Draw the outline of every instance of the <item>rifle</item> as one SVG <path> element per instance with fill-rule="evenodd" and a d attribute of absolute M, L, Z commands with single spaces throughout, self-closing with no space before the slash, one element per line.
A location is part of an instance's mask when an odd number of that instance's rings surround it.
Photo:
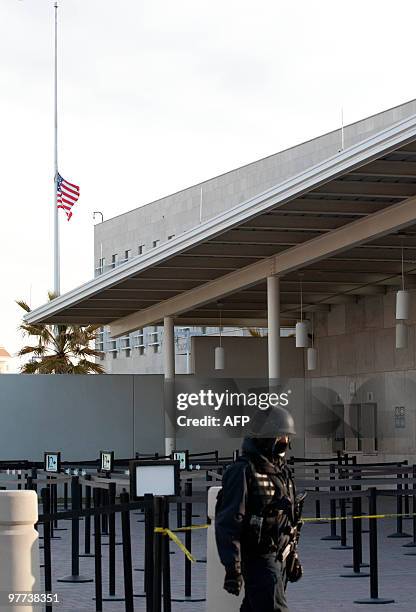
<path fill-rule="evenodd" d="M 307 493 L 305 492 L 296 496 L 294 511 L 294 522 L 291 530 L 289 543 L 284 550 L 282 554 L 282 561 L 286 563 L 286 586 L 288 581 L 292 582 L 296 582 L 302 577 L 303 571 L 297 555 L 297 551 L 301 530 L 303 523 L 302 518 L 303 506 Z"/>

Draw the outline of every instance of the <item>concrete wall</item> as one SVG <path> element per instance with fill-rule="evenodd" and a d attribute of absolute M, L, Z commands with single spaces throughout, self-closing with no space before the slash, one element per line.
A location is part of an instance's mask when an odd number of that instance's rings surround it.
<path fill-rule="evenodd" d="M 410 317 L 408 323 L 408 348 L 396 350 L 395 345 L 395 291 L 387 294 L 360 298 L 354 303 L 332 306 L 330 313 L 315 313 L 316 346 L 318 350 L 318 366 L 316 370 L 308 374 L 307 393 L 310 404 L 309 412 L 312 424 L 315 416 L 321 420 L 324 411 L 337 403 L 352 404 L 357 402 L 366 405 L 377 404 L 377 426 L 379 446 L 379 456 L 391 458 L 416 457 L 416 347 L 415 343 L 416 311 L 416 292 L 411 293 Z M 307 450 L 313 452 L 332 448 L 330 438 L 308 437 Z M 397 409 L 405 418 L 397 418 Z M 331 418 L 327 411 L 327 418 Z"/>
<path fill-rule="evenodd" d="M 172 235 L 176 236 L 197 225 L 200 217 L 200 199 L 201 187 L 203 194 L 202 219 L 206 220 L 243 202 L 318 163 L 338 153 L 341 146 L 341 130 L 337 130 L 290 148 L 185 189 L 106 221 L 95 226 L 95 252 L 94 259 L 96 267 L 101 254 L 101 248 L 107 264 L 111 262 L 111 255 L 117 253 L 123 259 L 125 250 L 131 250 L 133 256 L 138 256 L 138 245 L 145 245 L 146 250 L 150 249 L 154 240 L 166 241 Z M 411 101 L 347 126 L 344 131 L 345 147 L 351 146 L 371 136 L 385 128 L 416 113 L 416 101 Z"/>
<path fill-rule="evenodd" d="M 214 370 L 214 351 L 219 342 L 219 337 L 192 337 L 192 371 L 197 377 L 213 379 L 218 378 L 236 378 L 240 391 L 243 390 L 240 379 L 257 379 L 255 387 L 258 382 L 267 384 L 268 374 L 268 356 L 267 337 L 222 337 L 222 345 L 225 350 L 225 369 L 221 371 Z M 284 337 L 281 341 L 282 363 L 281 369 L 282 379 L 290 380 L 290 386 L 293 392 L 290 410 L 295 420 L 297 435 L 292 442 L 292 452 L 298 456 L 305 456 L 305 422 L 307 406 L 305 399 L 304 370 L 304 350 L 296 349 L 294 338 Z M 244 389 L 247 392 L 252 384 L 248 383 L 248 388 Z"/>
<path fill-rule="evenodd" d="M 192 371 L 196 376 L 250 378 L 268 378 L 268 358 L 267 337 L 226 337 L 222 336 L 222 345 L 225 350 L 225 370 L 217 372 L 214 368 L 214 348 L 219 345 L 219 337 L 192 337 L 191 357 Z M 303 378 L 304 374 L 304 352 L 296 349 L 294 338 L 281 338 L 282 366 L 282 378 Z"/>
<path fill-rule="evenodd" d="M 131 457 L 135 451 L 146 452 L 163 451 L 163 426 L 162 413 L 163 399 L 162 376 L 124 376 L 18 375 L 0 376 L 0 460 L 26 458 L 32 460 L 41 460 L 45 450 L 61 450 L 65 460 L 97 459 L 99 450 L 107 448 L 115 451 L 116 457 Z"/>
<path fill-rule="evenodd" d="M 149 453 L 158 452 L 164 454 L 163 376 L 157 375 L 92 375 L 88 376 L 54 375 L 11 375 L 0 376 L 0 461 L 18 459 L 43 460 L 44 450 L 61 450 L 63 460 L 80 460 L 97 459 L 101 449 L 115 450 L 115 458 L 133 457 L 135 452 Z M 176 446 L 195 452 L 218 450 L 222 454 L 230 454 L 241 444 L 237 439 L 219 440 L 214 437 L 204 440 L 191 438 L 185 433 Z"/>

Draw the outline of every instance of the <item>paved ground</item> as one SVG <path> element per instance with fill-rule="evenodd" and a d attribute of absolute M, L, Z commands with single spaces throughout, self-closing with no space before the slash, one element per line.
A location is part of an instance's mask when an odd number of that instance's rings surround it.
<path fill-rule="evenodd" d="M 301 553 L 305 571 L 303 579 L 297 584 L 289 586 L 288 596 L 291 612 L 330 612 L 355 610 L 365 612 L 374 611 L 374 605 L 354 605 L 354 599 L 369 597 L 369 578 L 341 578 L 339 574 L 353 570 L 345 570 L 342 564 L 352 562 L 352 551 L 332 550 L 333 542 L 324 542 L 319 539 L 328 533 L 328 524 L 307 524 L 302 534 Z M 386 605 L 381 608 L 388 611 L 407 612 L 416 610 L 415 598 L 416 594 L 416 556 L 405 556 L 404 552 L 413 551 L 401 547 L 408 539 L 387 539 L 387 535 L 395 530 L 395 520 L 379 520 L 379 596 L 395 599 L 395 603 Z M 93 601 L 94 586 L 92 582 L 78 585 L 57 583 L 56 579 L 70 573 L 70 530 L 56 533 L 62 538 L 52 541 L 53 587 L 63 595 L 64 605 L 60 609 L 65 612 L 92 611 L 96 608 Z M 172 581 L 172 592 L 174 597 L 183 595 L 184 573 L 184 557 L 179 551 L 171 555 Z M 133 567 L 143 568 L 143 523 L 137 522 L 138 516 L 132 515 L 133 553 Z M 193 566 L 193 594 L 197 597 L 204 597 L 206 564 L 198 563 Z M 197 558 L 205 557 L 205 531 L 196 531 L 193 538 L 193 552 Z M 172 603 L 172 611 L 205 612 L 205 603 Z M 117 594 L 123 594 L 122 572 L 122 548 L 117 545 Z M 81 572 L 92 578 L 94 574 L 94 558 L 80 558 Z M 108 592 L 108 547 L 103 545 L 103 578 L 104 592 Z M 140 593 L 143 589 L 143 571 L 134 571 L 134 591 Z M 124 608 L 124 602 L 104 602 L 104 611 L 121 612 Z M 135 598 L 135 610 L 145 611 L 145 601 L 141 598 Z M 369 534 L 364 534 L 364 561 L 368 560 L 367 542 Z M 196 509 L 202 516 L 193 518 L 195 523 L 204 522 L 204 509 Z M 411 531 L 412 521 L 405 520 L 405 529 Z M 383 510 L 395 510 L 384 505 Z M 348 532 L 349 541 L 353 536 Z M 172 551 L 177 548 L 172 544 Z M 306 514 L 311 515 L 307 508 Z M 64 526 L 70 525 L 65 521 Z"/>

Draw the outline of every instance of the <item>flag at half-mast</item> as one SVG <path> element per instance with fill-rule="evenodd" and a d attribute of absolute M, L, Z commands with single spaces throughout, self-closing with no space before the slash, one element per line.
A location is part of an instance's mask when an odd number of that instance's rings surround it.
<path fill-rule="evenodd" d="M 65 212 L 67 216 L 68 222 L 72 216 L 72 208 L 77 201 L 80 195 L 80 187 L 67 181 L 58 173 L 56 182 L 57 194 L 57 207 L 62 208 Z"/>

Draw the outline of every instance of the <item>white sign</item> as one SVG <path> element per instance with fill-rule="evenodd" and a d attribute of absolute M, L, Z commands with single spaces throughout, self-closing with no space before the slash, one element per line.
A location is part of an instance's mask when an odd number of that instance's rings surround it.
<path fill-rule="evenodd" d="M 175 451 L 173 454 L 173 459 L 180 462 L 179 463 L 180 470 L 184 470 L 187 468 L 186 453 L 185 451 Z"/>
<path fill-rule="evenodd" d="M 46 471 L 51 472 L 58 472 L 58 455 L 56 454 L 46 454 L 45 465 L 45 467 Z"/>
<path fill-rule="evenodd" d="M 175 495 L 175 465 L 162 465 L 144 465 L 136 466 L 136 495 L 140 497 L 146 494 L 161 495 Z"/>
<path fill-rule="evenodd" d="M 103 452 L 101 456 L 101 470 L 104 471 L 111 471 L 112 463 L 112 456 L 111 452 Z"/>

